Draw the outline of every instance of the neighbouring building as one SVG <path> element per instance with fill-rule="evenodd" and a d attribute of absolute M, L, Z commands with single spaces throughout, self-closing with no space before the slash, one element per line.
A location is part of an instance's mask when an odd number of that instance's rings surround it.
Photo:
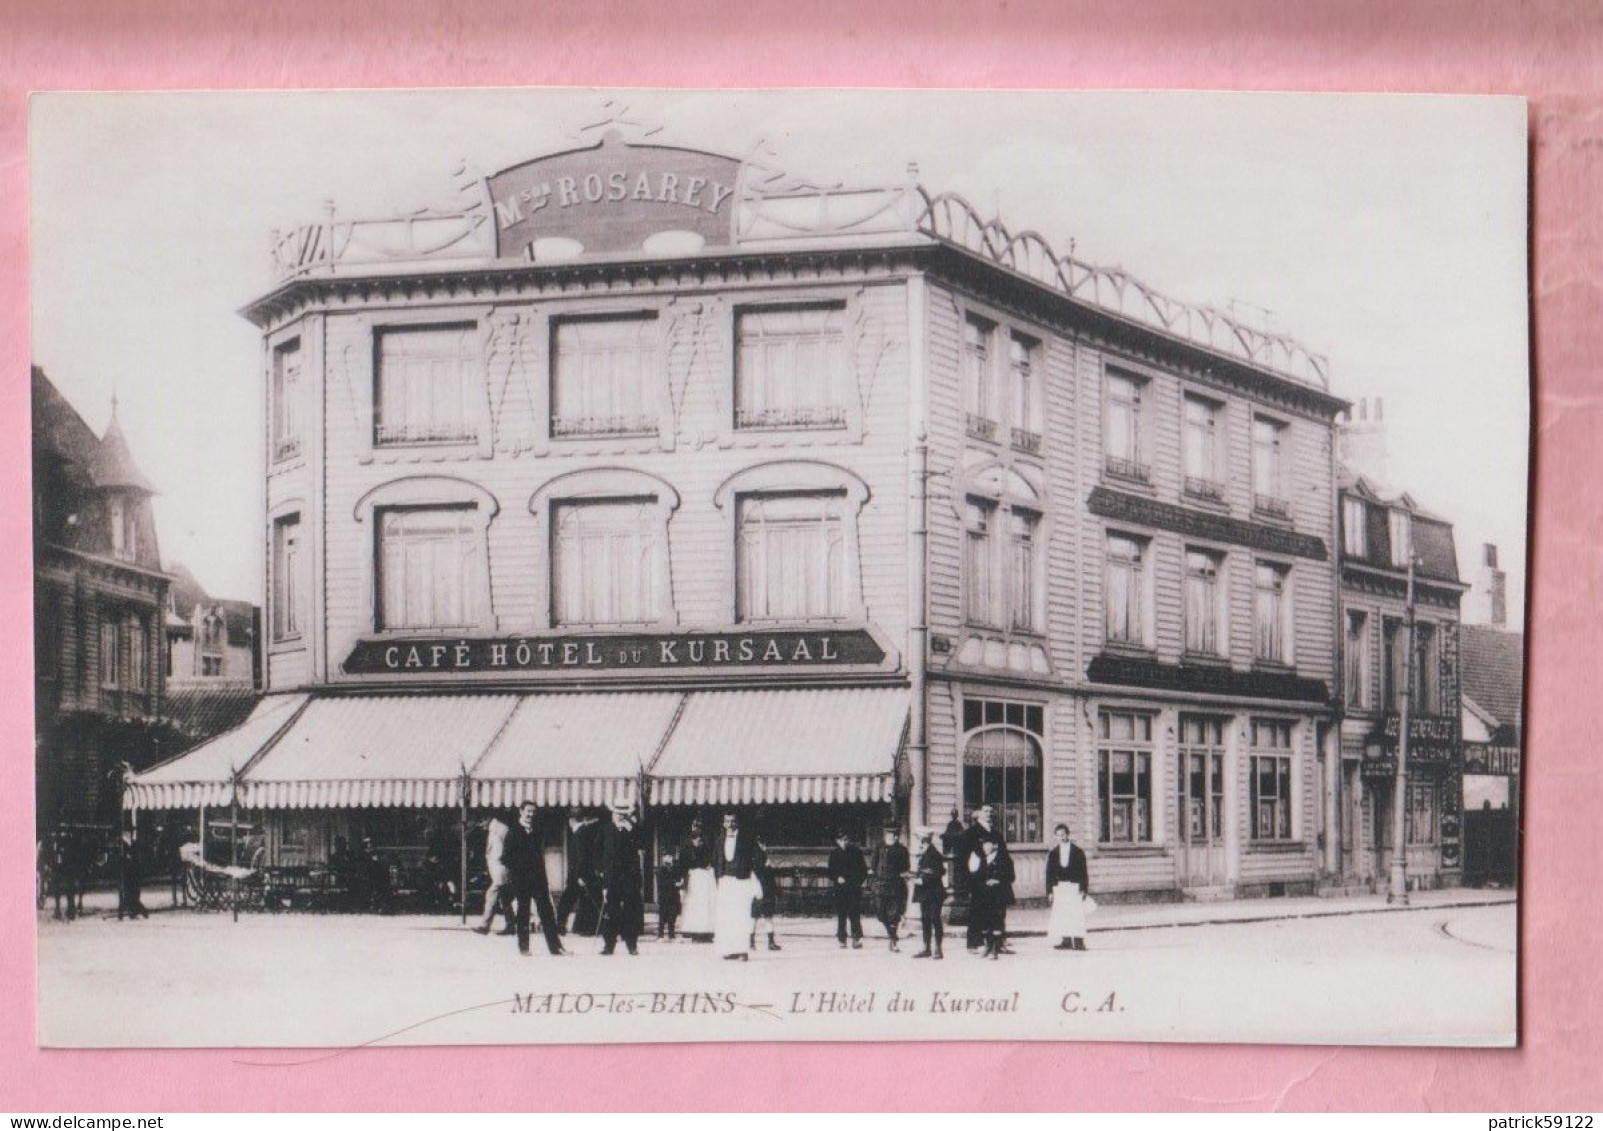
<path fill-rule="evenodd" d="M 491 175 L 478 208 L 393 222 L 330 220 L 278 238 L 278 283 L 244 312 L 262 332 L 265 698 L 245 725 L 133 781 L 128 804 L 151 809 L 240 804 L 263 821 L 272 860 L 321 861 L 339 836 L 421 854 L 455 842 L 463 815 L 535 799 L 555 870 L 563 847 L 562 806 L 637 797 L 659 844 L 677 843 L 692 819 L 734 807 L 789 864 L 817 863 L 839 826 L 864 837 L 889 814 L 922 825 L 993 803 L 1017 858 L 1021 895 L 1041 894 L 1046 845 L 1060 821 L 1092 850 L 1092 889 L 1114 899 L 1312 891 L 1319 878 L 1338 646 L 1335 418 L 1348 405 L 1329 392 L 1326 361 L 1290 339 L 1168 298 L 1119 271 L 1090 266 L 914 184 L 826 192 L 713 153 L 634 143 L 614 133 Z"/>
<path fill-rule="evenodd" d="M 137 466 L 113 406 L 110 422 L 99 437 L 38 367 L 31 368 L 34 575 L 36 792 L 38 830 L 74 825 L 116 826 L 124 764 L 141 769 L 179 749 L 163 719 L 164 682 L 161 629 L 169 579 L 163 571 L 150 501 L 155 489 Z"/>
<path fill-rule="evenodd" d="M 257 640 L 259 609 L 249 601 L 212 598 L 182 563 L 172 563 L 166 569 L 172 578 L 165 619 L 165 664 L 170 689 L 182 684 L 255 686 L 259 681 Z"/>
<path fill-rule="evenodd" d="M 1481 623 L 1464 623 L 1461 632 L 1462 726 L 1464 750 L 1465 883 L 1497 883 L 1512 886 L 1517 880 L 1523 738 L 1524 633 L 1507 628 L 1505 578 L 1498 565 L 1496 545 L 1481 546 L 1481 567 L 1469 598 Z"/>

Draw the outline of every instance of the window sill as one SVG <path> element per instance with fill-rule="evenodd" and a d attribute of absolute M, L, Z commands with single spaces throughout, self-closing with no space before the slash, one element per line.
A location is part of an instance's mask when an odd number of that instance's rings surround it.
<path fill-rule="evenodd" d="M 1190 666 L 1224 669 L 1231 667 L 1230 657 L 1214 653 L 1182 652 L 1180 663 L 1184 666 Z"/>
<path fill-rule="evenodd" d="M 1105 484 L 1116 488 L 1154 495 L 1156 492 L 1149 473 L 1144 476 L 1133 474 L 1127 474 L 1115 469 L 1104 466 L 1101 478 Z"/>
<path fill-rule="evenodd" d="M 1181 502 L 1190 507 L 1222 515 L 1231 513 L 1230 503 L 1223 498 L 1184 490 L 1181 495 Z"/>
<path fill-rule="evenodd" d="M 1102 649 L 1106 654 L 1138 658 L 1156 658 L 1156 650 L 1153 646 L 1124 642 L 1105 640 Z"/>
<path fill-rule="evenodd" d="M 1279 526 L 1292 527 L 1294 522 L 1289 503 L 1265 506 L 1260 502 L 1255 502 L 1252 511 L 1253 519 Z"/>
<path fill-rule="evenodd" d="M 1247 852 L 1269 855 L 1299 855 L 1312 851 L 1312 846 L 1306 842 L 1298 841 L 1266 841 L 1250 841 L 1247 846 Z"/>
<path fill-rule="evenodd" d="M 1161 857 L 1169 854 L 1169 849 L 1165 846 L 1153 843 L 1131 844 L 1121 842 L 1113 843 L 1099 842 L 1096 846 L 1096 852 L 1100 855 L 1111 855 L 1135 858 L 1142 857 Z"/>
<path fill-rule="evenodd" d="M 1270 673 L 1295 673 L 1296 667 L 1294 663 L 1260 658 L 1255 658 L 1252 663 L 1252 670 Z"/>

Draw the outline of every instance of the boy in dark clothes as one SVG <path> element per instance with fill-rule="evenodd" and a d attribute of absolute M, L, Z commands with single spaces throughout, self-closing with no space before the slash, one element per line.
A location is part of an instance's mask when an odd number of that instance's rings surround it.
<path fill-rule="evenodd" d="M 841 948 L 848 946 L 848 926 L 850 929 L 850 946 L 860 950 L 863 933 L 861 923 L 861 891 L 867 875 L 867 866 L 861 850 L 851 842 L 851 833 L 843 828 L 836 835 L 837 848 L 829 856 L 828 867 L 831 879 L 837 920 L 837 938 Z"/>
<path fill-rule="evenodd" d="M 680 885 L 684 882 L 684 876 L 674 851 L 664 851 L 656 871 L 656 884 L 658 912 L 657 937 L 675 940 L 677 923 L 682 906 Z"/>

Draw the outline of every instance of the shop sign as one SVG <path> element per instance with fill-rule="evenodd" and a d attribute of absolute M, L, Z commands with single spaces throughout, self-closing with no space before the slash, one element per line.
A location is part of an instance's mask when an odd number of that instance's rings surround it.
<path fill-rule="evenodd" d="M 1459 720 L 1451 716 L 1417 716 L 1410 719 L 1409 732 L 1409 762 L 1434 763 L 1446 763 L 1457 757 L 1459 749 Z M 1380 737 L 1388 757 L 1395 757 L 1401 732 L 1400 714 L 1391 713 L 1386 716 Z"/>
<path fill-rule="evenodd" d="M 1465 745 L 1465 773 L 1472 774 L 1513 776 L 1520 774 L 1520 751 L 1518 747 L 1506 746 L 1497 746 L 1475 743 Z"/>
<path fill-rule="evenodd" d="M 367 639 L 358 642 L 341 667 L 351 675 L 436 676 L 443 674 L 502 674 L 631 670 L 754 668 L 806 668 L 879 665 L 886 659 L 884 649 L 865 630 L 775 630 L 771 631 L 665 634 L 582 634 L 540 637 Z"/>
<path fill-rule="evenodd" d="M 488 177 L 499 257 L 542 259 L 542 243 L 567 248 L 567 254 L 641 251 L 653 237 L 672 233 L 677 250 L 733 244 L 735 201 L 740 162 L 723 155 L 673 147 L 628 144 L 612 133 L 596 146 L 541 157 Z"/>

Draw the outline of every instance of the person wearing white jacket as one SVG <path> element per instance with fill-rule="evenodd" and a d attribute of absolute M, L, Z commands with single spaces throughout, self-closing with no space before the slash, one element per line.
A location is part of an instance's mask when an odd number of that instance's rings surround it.
<path fill-rule="evenodd" d="M 504 925 L 503 934 L 511 934 L 514 930 L 510 908 L 510 891 L 506 867 L 501 860 L 504 843 L 510 827 L 500 816 L 491 816 L 486 823 L 487 835 L 485 853 L 486 866 L 489 876 L 489 885 L 486 891 L 483 919 L 473 930 L 484 935 L 489 934 L 497 909 L 501 911 Z"/>

